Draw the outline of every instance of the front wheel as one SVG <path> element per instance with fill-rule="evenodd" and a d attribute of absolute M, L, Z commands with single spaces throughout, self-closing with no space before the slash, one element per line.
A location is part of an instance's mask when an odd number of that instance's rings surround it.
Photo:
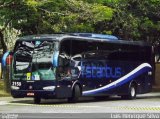
<path fill-rule="evenodd" d="M 34 104 L 40 104 L 41 100 L 41 98 L 39 97 L 34 97 Z"/>
<path fill-rule="evenodd" d="M 81 95 L 81 90 L 79 86 L 80 85 L 75 85 L 72 93 L 72 97 L 68 98 L 68 102 L 73 103 L 77 102 L 79 98 Z"/>

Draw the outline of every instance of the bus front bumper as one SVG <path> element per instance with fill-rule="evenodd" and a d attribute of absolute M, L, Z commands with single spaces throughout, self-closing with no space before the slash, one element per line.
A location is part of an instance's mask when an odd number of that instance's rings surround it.
<path fill-rule="evenodd" d="M 18 98 L 31 97 L 40 97 L 45 99 L 49 99 L 56 98 L 56 94 L 55 91 L 51 91 L 37 90 L 31 91 L 33 90 L 11 90 L 11 94 L 14 98 Z"/>

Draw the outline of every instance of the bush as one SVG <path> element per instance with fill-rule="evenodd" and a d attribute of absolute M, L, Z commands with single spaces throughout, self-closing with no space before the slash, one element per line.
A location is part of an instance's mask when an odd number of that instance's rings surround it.
<path fill-rule="evenodd" d="M 4 81 L 2 80 L 0 80 L 0 97 L 6 97 L 11 95 L 9 94 L 4 91 Z"/>

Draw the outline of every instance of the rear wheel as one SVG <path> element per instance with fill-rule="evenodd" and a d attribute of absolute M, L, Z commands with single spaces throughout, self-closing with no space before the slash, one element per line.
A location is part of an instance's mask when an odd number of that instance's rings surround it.
<path fill-rule="evenodd" d="M 129 97 L 131 99 L 135 99 L 137 94 L 136 93 L 136 86 L 134 84 L 132 87 L 131 85 Z"/>
<path fill-rule="evenodd" d="M 41 98 L 39 97 L 34 97 L 34 104 L 40 104 L 41 100 Z"/>
<path fill-rule="evenodd" d="M 128 95 L 122 95 L 121 98 L 124 99 L 128 99 L 133 100 L 131 99 L 136 99 L 137 92 L 136 91 L 136 85 L 135 84 L 131 84 L 131 86 L 130 86 Z"/>
<path fill-rule="evenodd" d="M 68 98 L 68 102 L 73 103 L 77 102 L 79 98 L 81 95 L 81 90 L 79 86 L 80 85 L 75 85 L 72 93 L 72 97 Z"/>

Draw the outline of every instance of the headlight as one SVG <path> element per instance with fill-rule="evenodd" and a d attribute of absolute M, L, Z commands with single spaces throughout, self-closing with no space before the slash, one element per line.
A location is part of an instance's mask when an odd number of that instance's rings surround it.
<path fill-rule="evenodd" d="M 43 87 L 43 90 L 53 90 L 51 91 L 55 90 L 55 86 L 46 86 L 48 87 Z"/>

